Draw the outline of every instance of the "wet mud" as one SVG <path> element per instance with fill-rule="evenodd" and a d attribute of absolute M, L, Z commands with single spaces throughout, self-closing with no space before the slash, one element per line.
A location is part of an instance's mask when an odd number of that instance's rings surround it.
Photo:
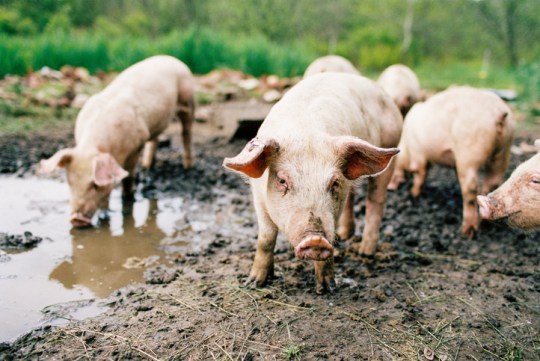
<path fill-rule="evenodd" d="M 161 144 L 153 171 L 138 174 L 138 195 L 152 203 L 172 198 L 181 199 L 180 203 L 171 202 L 166 206 L 175 209 L 171 232 L 162 234 L 157 246 L 169 263 L 149 266 L 140 282 L 114 291 L 109 297 L 92 299 L 93 304 L 105 308 L 102 314 L 80 320 L 72 317 L 67 325 L 39 327 L 12 342 L 0 344 L 0 359 L 82 359 L 241 360 L 277 359 L 294 360 L 530 360 L 540 359 L 540 237 L 538 232 L 524 233 L 501 224 L 482 224 L 479 234 L 472 240 L 459 235 L 462 210 L 459 186 L 454 170 L 435 166 L 431 168 L 421 198 L 412 201 L 409 194 L 410 181 L 397 191 L 389 193 L 378 250 L 373 258 L 361 257 L 353 252 L 351 243 L 360 240 L 360 231 L 350 240 L 338 242 L 336 249 L 336 290 L 333 294 L 316 295 L 312 263 L 296 259 L 285 239 L 279 237 L 275 252 L 275 277 L 267 287 L 256 289 L 243 287 L 254 256 L 257 226 L 248 185 L 239 177 L 221 168 L 223 157 L 236 154 L 246 141 L 216 140 L 196 145 L 196 167 L 188 171 L 182 169 L 177 140 Z M 7 145 L 13 139 L 0 138 L 1 150 L 8 153 L 1 167 L 24 177 L 32 176 L 36 154 L 47 156 L 56 151 L 34 139 Z M 359 190 L 355 209 L 358 230 L 363 228 L 365 183 Z M 86 239 L 79 243 L 108 255 L 110 240 Z M 529 155 L 513 156 L 508 174 Z M 64 308 L 57 306 L 53 313 L 60 314 L 75 306 L 67 304 Z M 85 261 L 89 268 L 94 261 L 90 258 Z"/>

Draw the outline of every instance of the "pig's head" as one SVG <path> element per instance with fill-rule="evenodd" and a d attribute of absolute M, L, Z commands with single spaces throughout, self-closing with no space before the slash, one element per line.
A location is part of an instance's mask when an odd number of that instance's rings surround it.
<path fill-rule="evenodd" d="M 510 178 L 497 189 L 486 196 L 479 196 L 477 197 L 481 218 L 488 220 L 503 220 L 513 227 L 529 230 L 540 228 L 540 218 L 538 211 L 540 208 L 540 154 L 537 154 L 527 161 L 521 164 L 512 174 Z"/>
<path fill-rule="evenodd" d="M 128 174 L 109 153 L 84 153 L 77 150 L 77 148 L 68 148 L 59 151 L 50 158 L 46 160 L 41 160 L 39 170 L 42 173 L 47 173 L 52 171 L 57 168 L 65 168 L 71 192 L 71 214 L 70 221 L 74 227 L 83 227 L 91 225 L 91 218 L 102 203 L 106 201 L 116 183 L 126 177 Z"/>
<path fill-rule="evenodd" d="M 223 166 L 242 173 L 252 179 L 252 185 L 255 194 L 264 199 L 264 208 L 270 218 L 286 236 L 294 249 L 296 256 L 302 259 L 325 260 L 332 256 L 336 224 L 354 181 L 364 176 L 374 176 L 384 171 L 394 155 L 400 151 L 396 148 L 386 149 L 376 147 L 360 139 L 352 137 L 326 137 L 314 139 L 294 139 L 278 140 L 258 137 L 250 141 L 236 157 L 225 159 Z"/>

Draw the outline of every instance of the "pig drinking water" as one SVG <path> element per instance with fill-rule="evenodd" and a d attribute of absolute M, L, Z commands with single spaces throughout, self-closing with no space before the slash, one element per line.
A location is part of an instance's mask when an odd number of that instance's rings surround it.
<path fill-rule="evenodd" d="M 401 113 L 405 116 L 411 107 L 422 98 L 421 92 L 420 83 L 414 72 L 406 66 L 401 64 L 394 64 L 385 69 L 378 78 L 377 82 L 391 97 L 400 109 Z"/>
<path fill-rule="evenodd" d="M 540 229 L 540 153 L 539 153 L 517 167 L 508 180 L 507 180 L 498 188 L 486 196 L 477 196 L 481 218 L 488 220 L 505 220 L 510 226 L 520 228 L 525 230 Z M 540 151 L 540 138 L 535 143 L 537 149 Z"/>
<path fill-rule="evenodd" d="M 123 180 L 123 196 L 130 198 L 133 193 L 134 170 L 143 146 L 145 147 L 142 163 L 146 169 L 151 166 L 156 148 L 158 135 L 165 130 L 173 116 L 178 115 L 182 124 L 182 134 L 184 150 L 183 163 L 186 168 L 191 167 L 193 162 L 191 146 L 191 129 L 194 107 L 194 81 L 191 73 L 187 66 L 179 60 L 169 56 L 154 56 L 133 65 L 117 76 L 104 90 L 90 98 L 78 114 L 75 127 L 76 147 L 60 150 L 50 158 L 40 162 L 40 171 L 44 173 L 50 172 L 59 167 L 65 167 L 71 192 L 71 223 L 76 227 L 90 225 L 92 217 L 98 208 L 105 206 L 109 195 L 117 182 Z"/>
<path fill-rule="evenodd" d="M 411 192 L 413 197 L 418 197 L 426 177 L 428 165 L 434 163 L 456 168 L 463 200 L 463 211 L 462 234 L 472 237 L 478 229 L 478 217 L 476 199 L 477 193 L 486 194 L 500 184 L 509 160 L 515 125 L 511 110 L 500 98 L 490 92 L 469 87 L 453 87 L 430 98 L 425 102 L 415 104 L 406 117 L 399 147 L 401 151 L 396 160 L 396 168 L 388 189 L 395 190 L 404 180 L 404 172 L 408 171 L 414 174 Z M 485 176 L 480 191 L 478 186 L 479 170 L 485 168 Z"/>
<path fill-rule="evenodd" d="M 333 245 L 336 233 L 342 238 L 348 238 L 354 231 L 353 196 L 352 186 L 356 180 L 364 176 L 370 176 L 366 205 L 365 225 L 362 242 L 356 248 L 363 254 L 373 254 L 376 248 L 386 195 L 386 187 L 391 175 L 391 169 L 385 171 L 394 155 L 400 151 L 394 147 L 398 143 L 402 125 L 402 118 L 396 106 L 385 92 L 372 81 L 360 76 L 342 73 L 321 73 L 305 79 L 292 88 L 272 109 L 260 127 L 256 138 L 252 139 L 238 155 L 224 160 L 224 167 L 240 172 L 250 180 L 259 227 L 256 255 L 248 280 L 259 286 L 264 284 L 273 271 L 273 252 L 278 231 L 282 231 L 286 235 L 298 258 L 314 260 L 317 293 L 333 286 Z"/>
<path fill-rule="evenodd" d="M 353 74 L 360 75 L 360 73 L 354 66 L 350 61 L 343 57 L 336 55 L 328 55 L 315 59 L 307 68 L 304 74 L 304 78 L 320 73 L 325 72 L 341 72 Z"/>

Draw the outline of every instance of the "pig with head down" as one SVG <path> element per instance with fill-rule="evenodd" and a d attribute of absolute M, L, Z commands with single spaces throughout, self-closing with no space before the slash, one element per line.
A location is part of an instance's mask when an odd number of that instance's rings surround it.
<path fill-rule="evenodd" d="M 385 69 L 378 78 L 377 82 L 391 97 L 400 109 L 401 113 L 405 116 L 411 107 L 422 98 L 422 93 L 419 80 L 414 72 L 407 66 L 400 64 L 394 64 Z"/>
<path fill-rule="evenodd" d="M 540 229 L 540 138 L 534 143 L 539 153 L 529 159 L 517 167 L 508 180 L 505 181 L 499 188 L 485 196 L 477 196 L 481 218 L 491 221 L 502 220 L 507 222 L 510 226 L 526 230 Z"/>
<path fill-rule="evenodd" d="M 316 59 L 307 67 L 304 74 L 304 78 L 320 73 L 325 72 L 341 72 L 353 74 L 360 75 L 360 73 L 349 60 L 341 56 L 335 55 L 327 55 Z"/>
<path fill-rule="evenodd" d="M 462 86 L 450 88 L 433 96 L 423 103 L 415 104 L 405 118 L 403 131 L 399 145 L 401 151 L 396 160 L 396 167 L 388 189 L 395 190 L 405 179 L 405 172 L 412 172 L 414 176 L 411 194 L 415 198 L 419 196 L 427 174 L 428 166 L 433 163 L 456 168 L 463 200 L 463 211 L 462 234 L 471 237 L 478 231 L 478 216 L 476 198 L 477 194 L 486 194 L 501 183 L 510 158 L 510 149 L 513 139 L 515 124 L 511 109 L 496 95 L 488 91 Z M 485 171 L 482 187 L 479 186 L 479 174 L 482 167 Z"/>
<path fill-rule="evenodd" d="M 144 146 L 143 167 L 147 168 L 151 166 L 156 148 L 158 135 L 165 130 L 173 118 L 178 115 L 182 124 L 182 134 L 184 150 L 183 161 L 186 168 L 191 167 L 193 162 L 191 146 L 191 129 L 194 107 L 194 82 L 192 74 L 186 65 L 178 59 L 168 56 L 154 56 L 133 65 L 121 73 L 103 90 L 89 99 L 78 114 L 75 127 L 75 147 L 60 150 L 47 160 L 42 160 L 39 168 L 42 173 L 50 172 L 57 168 L 65 168 L 71 193 L 71 222 L 74 227 L 91 226 L 91 219 L 98 208 L 106 208 L 108 197 L 117 182 L 123 181 L 123 195 L 127 198 L 132 198 L 135 167 Z"/>
<path fill-rule="evenodd" d="M 366 204 L 365 226 L 361 243 L 355 247 L 360 253 L 373 254 L 376 248 L 386 195 L 386 187 L 391 175 L 391 158 L 400 151 L 396 148 L 402 128 L 402 118 L 396 106 L 385 92 L 372 81 L 360 76 L 342 73 L 322 73 L 306 78 L 293 87 L 271 110 L 258 131 L 257 137 L 251 140 L 237 156 L 224 159 L 224 166 L 249 178 L 259 227 L 255 259 L 247 282 L 261 287 L 272 274 L 274 262 L 273 252 L 279 230 L 284 233 L 298 258 L 314 260 L 316 291 L 320 293 L 333 287 L 334 279 L 333 257 L 336 233 L 342 238 L 349 238 L 354 231 L 353 186 L 359 178 L 370 176 Z"/>

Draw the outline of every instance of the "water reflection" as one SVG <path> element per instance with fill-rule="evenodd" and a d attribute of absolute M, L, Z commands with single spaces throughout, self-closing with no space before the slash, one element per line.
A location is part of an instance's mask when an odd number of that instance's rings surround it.
<path fill-rule="evenodd" d="M 159 249 L 159 243 L 168 235 L 158 225 L 158 205 L 156 200 L 148 200 L 144 199 L 130 206 L 125 204 L 123 210 L 117 208 L 113 205 L 108 219 L 101 221 L 98 227 L 91 229 L 78 229 L 74 228 L 70 231 L 73 252 L 71 258 L 60 263 L 50 274 L 50 279 L 60 281 L 66 288 L 71 289 L 76 285 L 86 286 L 99 297 L 106 297 L 113 291 L 132 282 L 138 282 L 143 281 L 143 273 L 146 267 L 166 262 L 165 253 Z"/>
<path fill-rule="evenodd" d="M 161 199 L 157 201 L 140 198 L 131 206 L 122 205 L 120 189 L 115 190 L 111 196 L 109 218 L 93 228 L 73 231 L 69 222 L 69 188 L 65 182 L 36 178 L 0 177 L 0 232 L 19 234 L 29 231 L 44 240 L 35 247 L 23 252 L 11 252 L 0 265 L 0 342 L 9 340 L 34 327 L 49 323 L 40 310 L 49 305 L 107 296 L 113 291 L 131 282 L 142 281 L 146 265 L 168 262 L 162 247 L 182 252 L 192 248 L 192 227 L 185 216 L 192 206 L 179 197 Z"/>

